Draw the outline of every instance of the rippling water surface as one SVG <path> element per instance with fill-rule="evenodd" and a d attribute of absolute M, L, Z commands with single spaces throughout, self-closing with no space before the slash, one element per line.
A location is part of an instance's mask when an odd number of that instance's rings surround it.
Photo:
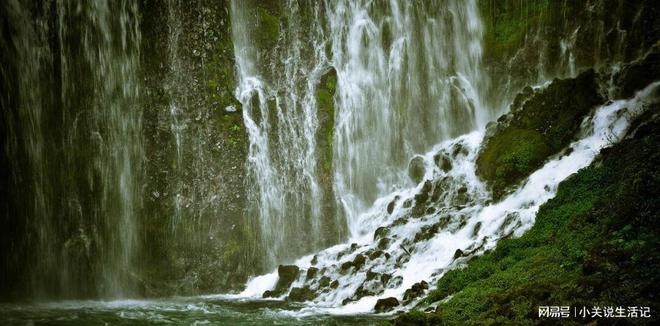
<path fill-rule="evenodd" d="M 156 300 L 84 301 L 66 301 L 50 303 L 0 305 L 0 324 L 5 325 L 158 325 L 162 324 L 185 325 L 376 325 L 383 321 L 383 317 L 368 315 L 336 316 L 331 315 L 295 316 L 300 307 L 280 301 L 244 300 L 229 299 L 220 297 L 187 297 Z"/>

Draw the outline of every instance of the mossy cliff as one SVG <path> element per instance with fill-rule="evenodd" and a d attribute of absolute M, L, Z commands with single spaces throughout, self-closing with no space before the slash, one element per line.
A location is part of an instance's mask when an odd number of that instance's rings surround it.
<path fill-rule="evenodd" d="M 549 78 L 560 77 L 574 77 L 580 70 L 592 67 L 596 68 L 613 63 L 630 61 L 641 56 L 653 46 L 660 37 L 660 9 L 654 1 L 644 0 L 553 1 L 547 0 L 514 1 L 480 0 L 478 4 L 484 24 L 484 62 L 492 79 L 492 87 L 488 95 L 489 101 L 502 109 L 509 100 L 525 86 L 539 83 Z"/>
<path fill-rule="evenodd" d="M 218 292 L 236 287 L 243 283 L 255 264 L 243 243 L 252 236 L 244 222 L 245 192 L 244 186 L 245 164 L 247 153 L 247 136 L 243 123 L 240 104 L 234 97 L 235 81 L 233 45 L 231 38 L 229 1 L 196 3 L 144 0 L 140 2 L 142 16 L 141 27 L 143 36 L 142 55 L 144 129 L 148 180 L 145 191 L 144 205 L 142 266 L 143 292 L 147 296 Z"/>

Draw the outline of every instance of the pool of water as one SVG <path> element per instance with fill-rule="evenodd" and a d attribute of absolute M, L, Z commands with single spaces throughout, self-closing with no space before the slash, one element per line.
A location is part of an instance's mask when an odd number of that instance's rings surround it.
<path fill-rule="evenodd" d="M 159 325 L 163 324 L 184 325 L 379 325 L 385 321 L 386 317 L 370 315 L 347 315 L 299 314 L 301 306 L 295 305 L 280 301 L 234 299 L 213 297 L 187 297 L 153 300 L 84 301 L 68 301 L 22 304 L 0 304 L 0 325 Z"/>

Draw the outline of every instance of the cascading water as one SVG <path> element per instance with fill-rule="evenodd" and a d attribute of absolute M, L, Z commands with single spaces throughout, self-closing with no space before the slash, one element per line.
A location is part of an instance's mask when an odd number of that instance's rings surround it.
<path fill-rule="evenodd" d="M 366 210 L 375 199 L 409 182 L 404 170 L 410 157 L 436 143 L 484 125 L 492 117 L 483 105 L 480 90 L 487 87 L 487 79 L 481 68 L 481 41 L 482 29 L 475 1 L 451 1 L 444 6 L 433 3 L 412 3 L 404 0 L 385 3 L 339 1 L 303 5 L 293 1 L 282 4 L 290 14 L 275 46 L 264 50 L 249 22 L 259 13 L 248 3 L 234 1 L 232 5 L 232 21 L 236 58 L 240 79 L 237 96 L 243 104 L 245 124 L 250 136 L 249 168 L 253 185 L 253 214 L 258 216 L 264 250 L 268 251 L 267 266 L 273 265 L 334 241 L 348 231 L 354 234 L 358 216 Z M 320 118 L 325 110 L 317 94 L 323 79 L 334 69 L 337 85 L 329 120 Z M 318 140 L 329 137 L 320 133 L 330 120 L 329 156 Z M 332 171 L 324 176 L 321 167 L 326 159 L 331 161 Z M 337 210 L 324 210 L 322 202 L 336 201 Z M 276 64 L 268 64 L 266 50 L 271 50 L 270 60 Z M 324 230 L 335 227 L 330 236 Z"/>
<path fill-rule="evenodd" d="M 328 17 L 332 48 L 332 65 L 337 68 L 338 84 L 334 148 L 335 158 L 336 191 L 346 212 L 350 231 L 354 234 L 358 215 L 366 210 L 375 199 L 391 191 L 392 187 L 407 184 L 409 180 L 404 172 L 408 161 L 414 154 L 422 152 L 441 141 L 483 126 L 491 117 L 483 103 L 480 92 L 487 87 L 487 78 L 481 67 L 481 39 L 483 31 L 475 1 L 422 2 L 398 1 L 383 2 L 359 1 L 341 1 L 328 5 Z"/>
<path fill-rule="evenodd" d="M 265 49 L 259 47 L 248 24 L 256 13 L 245 1 L 233 1 L 232 6 L 232 22 L 236 60 L 239 71 L 239 85 L 236 96 L 243 105 L 243 117 L 250 141 L 248 163 L 249 180 L 252 185 L 249 215 L 257 217 L 260 228 L 263 248 L 266 252 L 265 263 L 269 268 L 283 260 L 290 259 L 333 242 L 342 231 L 342 224 L 324 208 L 323 201 L 332 202 L 331 185 L 322 184 L 320 151 L 317 145 L 319 137 L 319 110 L 315 93 L 321 77 L 330 67 L 325 51 L 325 31 L 320 24 L 313 25 L 311 29 L 303 23 L 304 18 L 322 21 L 321 3 L 300 5 L 293 1 L 285 4 L 291 12 L 286 31 L 281 34 L 277 44 L 279 51 L 273 55 L 276 62 L 283 62 L 282 66 L 271 67 L 259 62 Z"/>
<path fill-rule="evenodd" d="M 478 131 L 443 142 L 423 156 L 426 168 L 425 181 L 414 187 L 397 191 L 378 199 L 368 211 L 360 216 L 358 233 L 348 243 L 334 246 L 318 253 L 301 258 L 294 263 L 307 272 L 296 278 L 290 287 L 308 289 L 315 294 L 307 298 L 309 305 L 296 314 L 338 313 L 343 314 L 371 312 L 379 298 L 396 297 L 406 305 L 416 305 L 419 301 L 414 291 L 428 288 L 428 284 L 434 284 L 448 270 L 465 264 L 471 257 L 493 248 L 500 238 L 520 236 L 532 226 L 539 207 L 556 194 L 558 184 L 572 174 L 589 165 L 603 148 L 611 146 L 625 135 L 632 121 L 660 101 L 660 82 L 654 82 L 631 99 L 612 101 L 596 109 L 582 124 L 581 138 L 571 144 L 566 154 L 555 157 L 527 178 L 515 192 L 496 203 L 490 202 L 490 195 L 475 174 L 475 160 L 484 136 L 483 132 Z M 241 296 L 261 296 L 264 290 L 274 289 L 278 280 L 277 271 L 270 274 L 251 279 Z M 278 295 L 287 296 L 287 290 Z"/>
<path fill-rule="evenodd" d="M 26 220 L 26 228 L 32 236 L 24 241 L 29 249 L 29 275 L 32 292 L 46 296 L 117 296 L 129 294 L 134 283 L 134 254 L 137 243 L 136 214 L 140 207 L 140 180 L 142 163 L 141 116 L 137 103 L 138 91 L 137 75 L 140 37 L 137 4 L 131 1 L 114 1 L 48 2 L 34 7 L 11 0 L 7 6 L 20 29 L 10 40 L 18 58 L 17 68 L 16 105 L 5 109 L 17 115 L 10 122 L 8 152 L 16 172 L 14 182 L 23 198 Z M 26 168 L 22 162 L 30 162 Z"/>
<path fill-rule="evenodd" d="M 275 45 L 264 49 L 257 40 L 249 22 L 255 13 L 248 4 L 233 2 L 232 11 L 235 52 L 240 83 L 236 93 L 244 108 L 244 118 L 250 134 L 250 168 L 255 186 L 253 193 L 269 267 L 319 247 L 299 233 L 318 237 L 317 229 L 300 227 L 317 223 L 318 215 L 308 215 L 306 209 L 317 207 L 319 201 L 316 168 L 319 163 L 317 135 L 322 107 L 312 99 L 327 70 L 336 74 L 332 147 L 333 189 L 339 210 L 334 216 L 345 219 L 350 240 L 294 262 L 303 270 L 293 283 L 282 288 L 276 272 L 251 279 L 241 296 L 299 297 L 311 304 L 303 312 L 357 313 L 371 311 L 379 298 L 395 297 L 409 305 L 417 303 L 411 292 L 434 283 L 449 269 L 463 264 L 469 257 L 494 247 L 499 238 L 520 235 L 531 227 L 538 207 L 554 196 L 559 182 L 591 163 L 599 151 L 624 135 L 631 119 L 643 112 L 649 102 L 657 102 L 656 83 L 635 98 L 604 105 L 583 123 L 581 138 L 570 145 L 569 154 L 554 158 L 530 176 L 517 191 L 496 203 L 475 174 L 475 161 L 483 139 L 485 123 L 513 99 L 513 89 L 507 89 L 492 105 L 489 77 L 481 63 L 482 26 L 475 1 L 460 1 L 437 4 L 397 1 L 384 2 L 356 1 L 325 2 L 302 9 L 295 3 L 283 4 L 290 13 Z M 571 76 L 578 73 L 574 50 L 580 26 L 559 41 L 559 63 L 551 71 L 537 64 L 533 81 L 541 85 L 551 76 Z M 416 161 L 426 173 L 414 188 L 405 170 L 410 158 L 439 143 Z M 298 16 L 312 16 L 315 22 L 301 34 Z M 540 63 L 545 61 L 546 48 L 536 52 Z"/>

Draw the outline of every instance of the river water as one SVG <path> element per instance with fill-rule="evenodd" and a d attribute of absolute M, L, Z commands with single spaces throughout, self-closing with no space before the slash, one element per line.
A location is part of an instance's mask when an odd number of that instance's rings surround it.
<path fill-rule="evenodd" d="M 384 317 L 369 315 L 338 316 L 334 315 L 314 315 L 298 317 L 291 314 L 300 307 L 275 300 L 266 301 L 244 300 L 219 296 L 209 296 L 207 297 L 185 297 L 156 300 L 81 301 L 65 301 L 25 305 L 0 305 L 0 323 L 4 325 L 158 325 L 166 324 L 187 325 L 295 325 L 376 325 L 383 321 Z"/>

